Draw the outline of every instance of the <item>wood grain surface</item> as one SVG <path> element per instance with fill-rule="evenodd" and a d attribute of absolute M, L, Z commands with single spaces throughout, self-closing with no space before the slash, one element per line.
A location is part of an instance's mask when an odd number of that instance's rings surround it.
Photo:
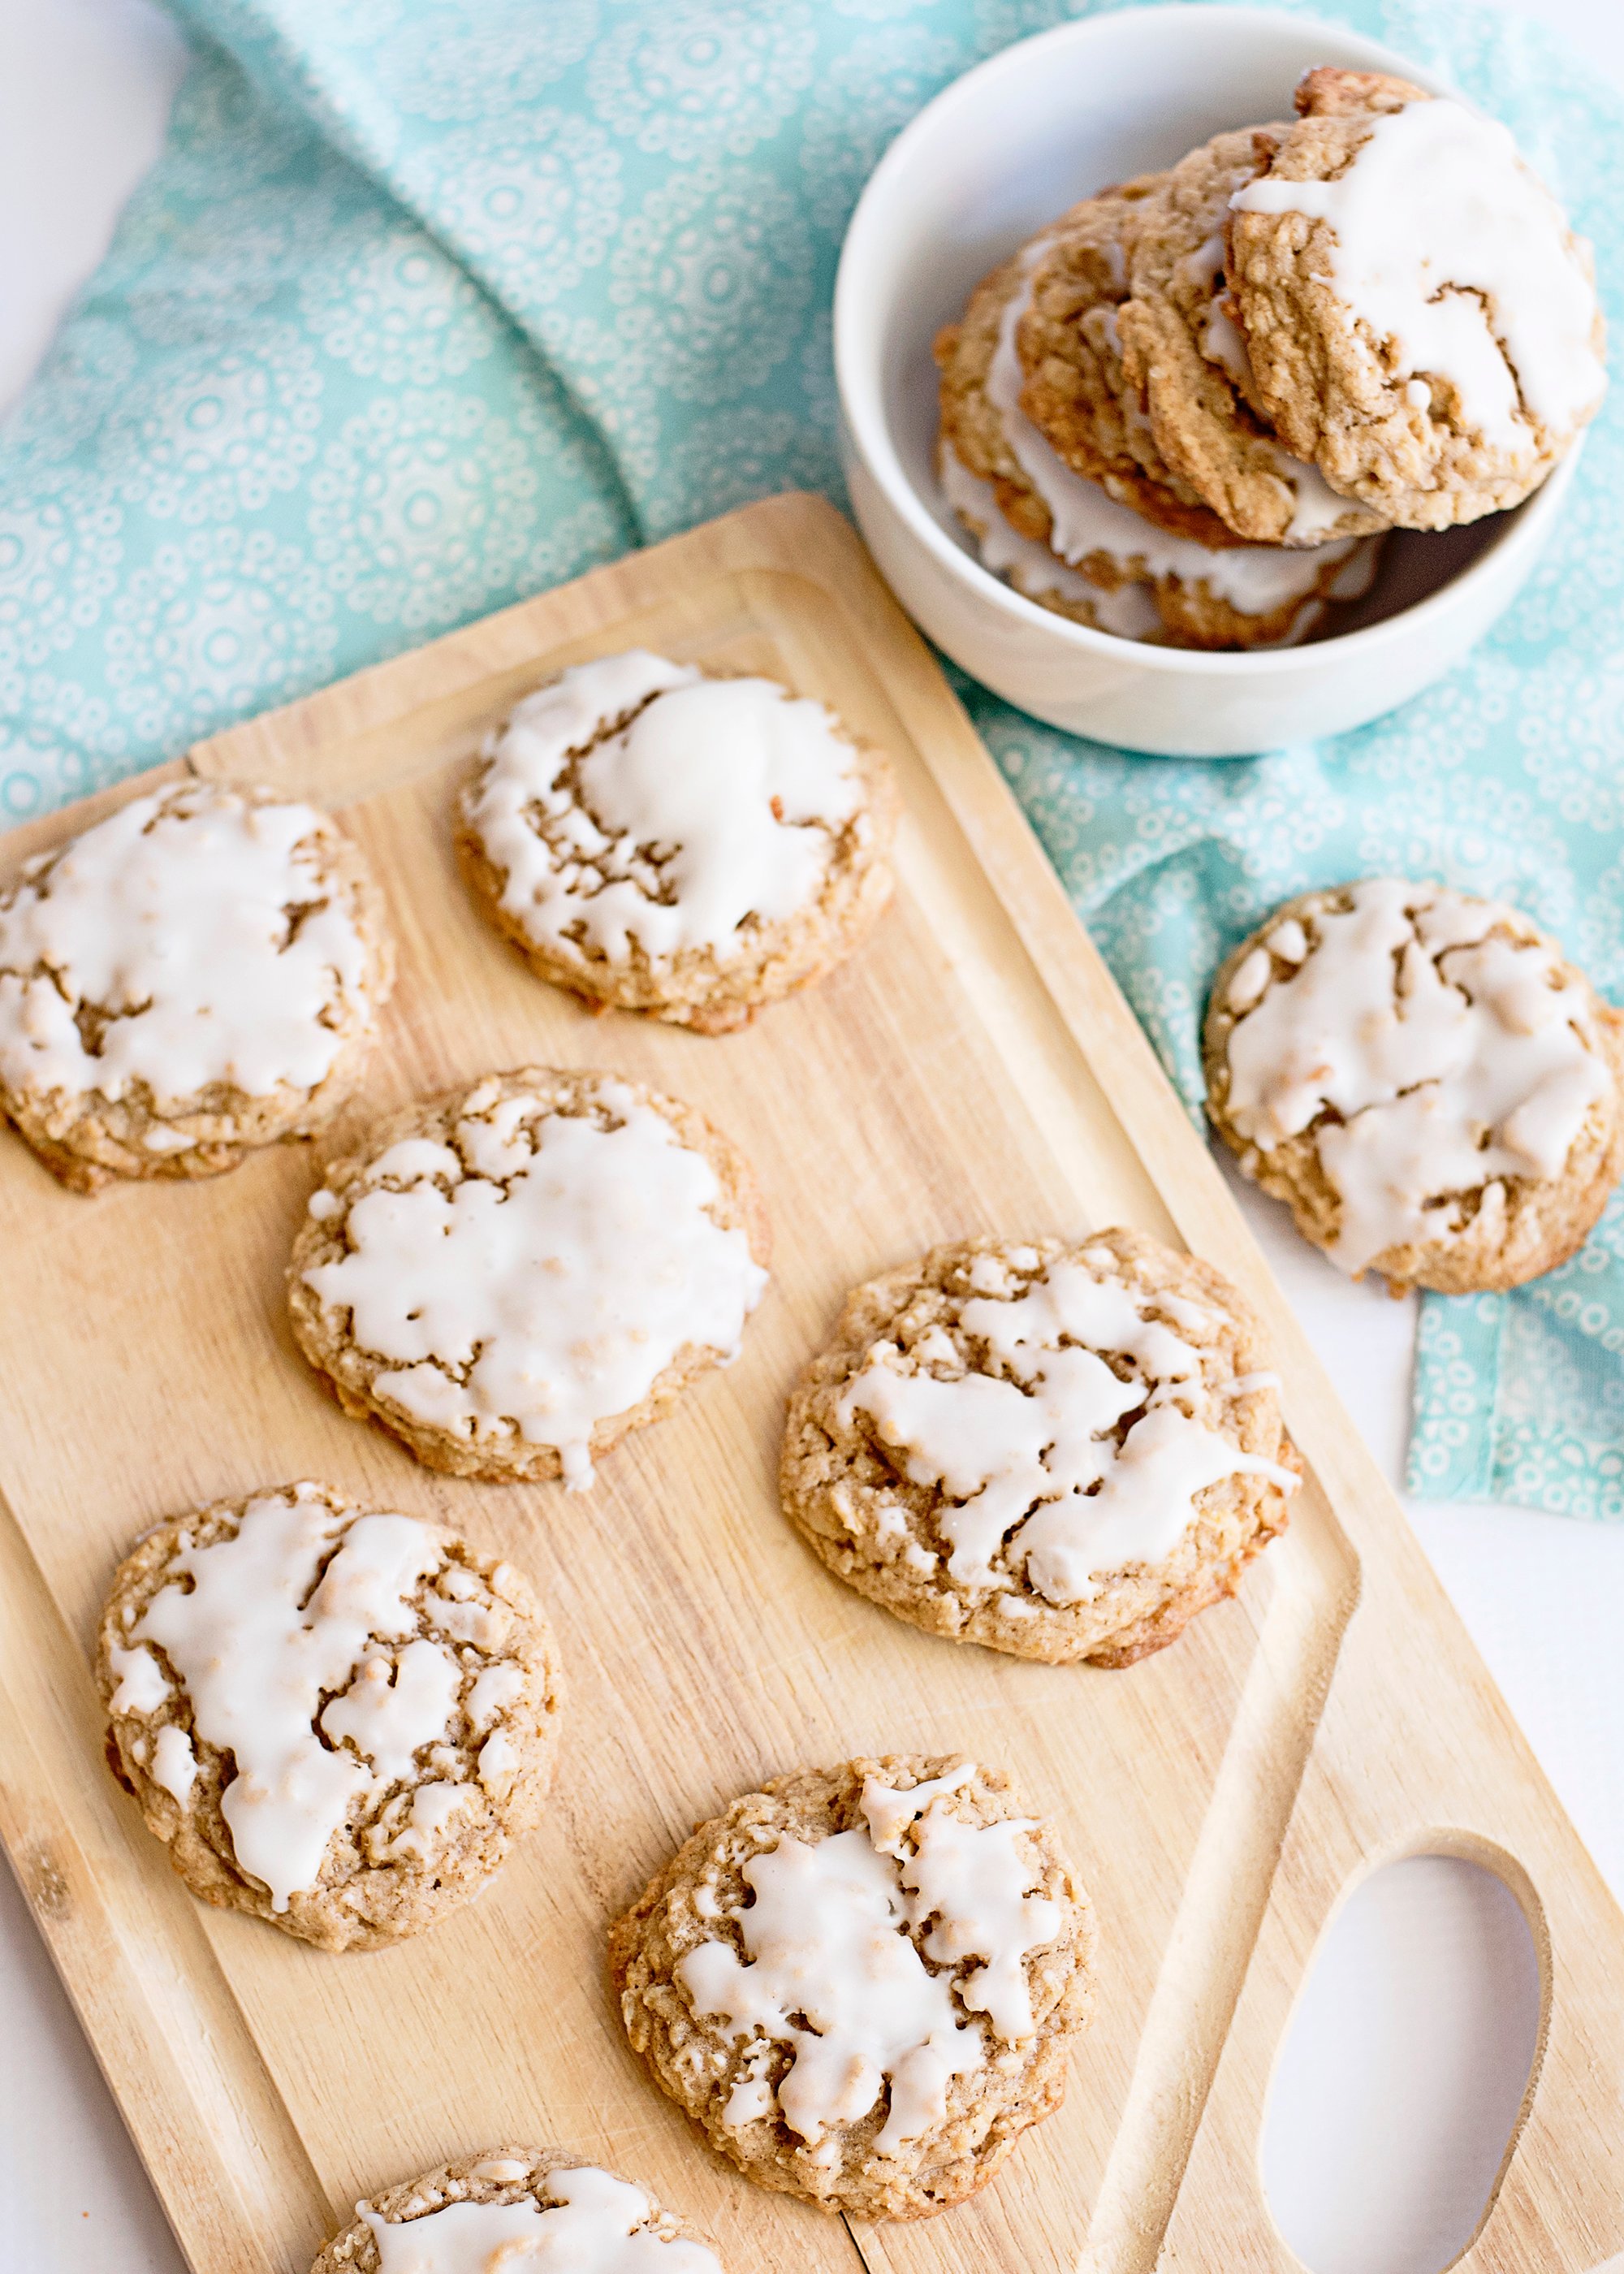
<path fill-rule="evenodd" d="M 208 1185 L 64 1193 L 12 1137 L 0 1139 L 0 1833 L 196 2274 L 298 2274 L 360 2193 L 500 2136 L 555 2142 L 626 2171 L 712 2233 L 733 2274 L 1138 2274 L 1153 2267 L 1280 2274 L 1297 2264 L 1267 2218 L 1256 2150 L 1270 2065 L 1317 1939 L 1338 1901 L 1375 1864 L 1418 1850 L 1470 1854 L 1505 1874 L 1530 1916 L 1546 1978 L 1545 2029 L 1522 2121 L 1469 2268 L 1582 2274 L 1624 2247 L 1624 1922 L 1530 1758 L 1363 1445 L 1266 1273 L 1222 1182 L 983 749 L 847 527 L 826 504 L 793 496 L 754 506 L 199 746 L 184 763 L 209 777 L 270 782 L 339 809 L 381 876 L 402 945 L 402 976 L 363 1097 L 316 1147 L 280 1147 Z M 778 1511 L 773 1474 L 786 1389 L 852 1284 L 936 1240 L 973 1232 L 1086 1231 L 1116 1221 L 1186 1244 L 1241 1282 L 1274 1328 L 1289 1424 L 1312 1467 L 1288 1537 L 1174 1648 L 1126 1673 L 1028 1665 L 917 1634 L 846 1591 L 802 1548 Z M 1009 1769 L 1059 1825 L 1101 1916 L 1101 2000 L 1063 2109 L 970 2205 L 918 2226 L 852 2226 L 749 2187 L 699 2143 L 628 2054 L 602 1972 L 603 1929 L 695 1822 L 775 1773 L 853 1753 L 966 1749 Z M 570 1694 L 560 1779 L 550 1817 L 480 1901 L 412 1944 L 335 1957 L 193 1901 L 106 1772 L 87 1653 L 112 1566 L 145 1525 L 213 1497 L 309 1474 L 372 1503 L 440 1517 L 530 1571 L 558 1624 Z M 694 1100 L 749 1151 L 775 1218 L 775 1279 L 735 1366 L 604 1461 L 596 1490 L 492 1487 L 437 1477 L 329 1404 L 292 1347 L 280 1298 L 284 1260 L 320 1163 L 379 1110 L 483 1072 L 530 1062 L 613 1067 Z M 477 741 L 520 693 L 568 661 L 637 643 L 705 663 L 770 670 L 832 704 L 894 757 L 906 798 L 898 903 L 853 965 L 734 1035 L 712 1039 L 582 1008 L 533 977 L 470 905 L 450 854 L 450 793 Z M 0 840 L 0 870 L 85 823 L 86 805 Z"/>

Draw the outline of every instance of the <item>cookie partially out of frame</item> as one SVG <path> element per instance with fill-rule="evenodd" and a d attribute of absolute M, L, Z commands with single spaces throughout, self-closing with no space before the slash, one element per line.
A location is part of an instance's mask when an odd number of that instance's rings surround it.
<path fill-rule="evenodd" d="M 1298 1463 L 1281 1420 L 1277 1380 L 1260 1325 L 1238 1294 L 1213 1267 L 1134 1231 L 1110 1230 L 1080 1241 L 975 1239 L 943 1246 L 853 1291 L 827 1346 L 808 1365 L 791 1399 L 779 1472 L 785 1512 L 835 1575 L 896 1615 L 936 1634 L 1037 1660 L 1125 1666 L 1172 1642 L 1198 1612 L 1234 1592 L 1245 1565 L 1284 1527 Z"/>
<path fill-rule="evenodd" d="M 1511 1288 L 1553 1269 L 1581 1246 L 1624 1169 L 1624 1019 L 1522 911 L 1433 884 L 1387 877 L 1311 892 L 1284 903 L 1226 960 L 1209 995 L 1204 1040 L 1208 1117 L 1248 1176 L 1290 1207 L 1298 1229 L 1354 1276 L 1372 1269 L 1399 1290 L 1414 1284 L 1452 1294 Z"/>
<path fill-rule="evenodd" d="M 288 1269 L 288 1299 L 296 1341 L 352 1417 L 377 1419 L 431 1468 L 494 1480 L 592 1482 L 594 1461 L 630 1431 L 664 1416 L 696 1379 L 736 1355 L 747 1320 L 764 1289 L 771 1234 L 755 1178 L 741 1152 L 694 1107 L 609 1074 L 530 1067 L 487 1077 L 389 1117 L 313 1193 Z"/>
<path fill-rule="evenodd" d="M 714 1035 L 743 1026 L 758 1008 L 816 980 L 851 954 L 888 901 L 898 799 L 889 764 L 823 705 L 764 677 L 713 675 L 640 650 L 576 665 L 524 699 L 492 736 L 462 794 L 456 844 L 476 900 L 541 976 L 602 1007 L 619 1006 Z"/>
<path fill-rule="evenodd" d="M 222 1502 L 156 1526 L 119 1566 L 100 1623 L 95 1675 L 109 1721 L 109 1759 L 189 1888 L 209 1902 L 247 1912 L 330 1951 L 374 1947 L 419 1931 L 478 1892 L 542 1814 L 554 1767 L 559 1714 L 559 1667 L 550 1627 L 527 1581 L 508 1563 L 480 1555 L 440 1525 L 353 1506 L 327 1487 L 303 1482 Z"/>
<path fill-rule="evenodd" d="M 88 1193 L 116 1178 L 201 1178 L 236 1167 L 250 1150 L 324 1126 L 352 1088 L 394 980 L 394 951 L 381 896 L 359 851 L 325 813 L 266 791 L 191 779 L 134 800 L 55 850 L 37 856 L 0 896 L 0 1109 L 61 1182 Z"/>
<path fill-rule="evenodd" d="M 1093 2008 L 1092 1910 L 1046 1822 L 1033 1815 L 1007 1778 L 964 1757 L 864 1758 L 779 1778 L 699 1828 L 610 1932 L 610 1970 L 631 2045 L 710 2143 L 758 2185 L 863 2218 L 916 2218 L 950 2208 L 992 2179 L 1026 2131 L 1061 2105 L 1070 2050 Z"/>
<path fill-rule="evenodd" d="M 537 2263 L 574 2274 L 622 2274 L 635 2262 L 641 2274 L 723 2274 L 720 2262 L 708 2242 L 637 2185 L 562 2150 L 500 2143 L 459 2157 L 359 2202 L 355 2221 L 326 2245 L 310 2274 L 389 2274 L 409 2256 L 411 2274 L 463 2274 L 476 2265 L 496 2270 Z"/>

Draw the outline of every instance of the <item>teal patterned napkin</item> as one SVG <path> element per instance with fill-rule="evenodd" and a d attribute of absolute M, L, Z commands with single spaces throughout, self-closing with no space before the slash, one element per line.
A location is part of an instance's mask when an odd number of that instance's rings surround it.
<path fill-rule="evenodd" d="M 0 817 L 38 812 L 169 756 L 194 738 L 765 491 L 809 486 L 838 494 L 829 305 L 841 230 L 862 182 L 895 131 L 945 82 L 1001 45 L 1085 9 L 1049 0 L 172 0 L 196 45 L 165 149 L 32 390 L 0 434 Z M 1515 612 L 1441 686 L 1360 733 L 1229 765 L 1143 761 L 1041 727 L 973 687 L 969 705 L 1193 1111 L 1199 1107 L 1197 1024 L 1205 983 L 1224 951 L 1279 898 L 1360 873 L 1398 870 L 1514 899 L 1556 932 L 1607 993 L 1624 998 L 1624 388 L 1598 422 L 1560 537 Z M 1417 1491 L 1624 1517 L 1624 1210 L 1615 1208 L 1575 1261 L 1515 1296 L 1425 1302 L 1417 1367 L 1411 1480 Z M 1324 0 L 1319 8 L 1444 72 L 1508 124 L 1595 242 L 1616 338 L 1624 217 L 1624 102 L 1525 22 L 1452 0 Z"/>

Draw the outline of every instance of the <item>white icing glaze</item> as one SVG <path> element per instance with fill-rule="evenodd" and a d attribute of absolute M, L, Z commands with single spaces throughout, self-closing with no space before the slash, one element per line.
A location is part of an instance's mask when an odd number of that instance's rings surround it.
<path fill-rule="evenodd" d="M 1013 2045 L 1031 2041 L 1036 2028 L 1024 1964 L 1027 1955 L 1054 1941 L 1064 1925 L 1061 1906 L 1032 1892 L 1038 1870 L 1019 1844 L 1037 1827 L 1029 1818 L 1013 1818 L 977 1826 L 934 1803 L 967 1782 L 974 1772 L 967 1766 L 901 1794 L 869 1777 L 865 1782 L 861 1803 L 873 1846 L 899 1861 L 901 1884 L 913 1899 L 908 1908 L 914 1924 L 932 1922 L 923 1946 L 929 1959 L 951 1966 L 974 1957 L 983 1961 L 961 1983 L 959 1994 L 967 2008 L 987 2014 L 998 2038 Z"/>
<path fill-rule="evenodd" d="M 498 1729 L 486 1738 L 477 1757 L 476 1773 L 480 1784 L 499 1798 L 510 1788 L 521 1765 L 521 1755 L 512 1738 L 505 1729 Z"/>
<path fill-rule="evenodd" d="M 350 1311 L 356 1343 L 392 1363 L 374 1386 L 416 1420 L 473 1440 L 513 1434 L 559 1449 L 567 1481 L 578 1487 L 591 1483 L 590 1436 L 597 1422 L 637 1406 L 685 1345 L 712 1349 L 730 1360 L 767 1280 L 741 1229 L 722 1229 L 707 1212 L 721 1192 L 709 1162 L 682 1144 L 670 1123 L 621 1083 L 604 1080 L 597 1095 L 618 1125 L 547 1111 L 536 1096 L 473 1094 L 456 1133 L 473 1170 L 448 1148 L 413 1139 L 391 1148 L 368 1169 L 348 1208 L 346 1255 L 304 1275 L 324 1305 Z"/>
<path fill-rule="evenodd" d="M 1198 1494 L 1231 1474 L 1258 1473 L 1294 1489 L 1293 1472 L 1242 1449 L 1202 1419 L 1214 1405 L 1203 1383 L 1200 1352 L 1144 1312 L 1132 1291 L 1119 1280 L 1094 1278 L 1080 1261 L 1060 1261 L 1016 1299 L 972 1299 L 959 1314 L 966 1334 L 984 1339 L 1013 1378 L 967 1371 L 952 1379 L 899 1371 L 896 1346 L 881 1343 L 846 1388 L 836 1411 L 844 1425 L 862 1411 L 914 1482 L 941 1487 L 951 1501 L 936 1520 L 952 1551 L 946 1568 L 958 1585 L 994 1593 L 1011 1586 L 1010 1570 L 1056 1605 L 1093 1600 L 1101 1578 L 1134 1564 L 1154 1565 L 1171 1554 L 1195 1517 Z M 1120 1352 L 1134 1361 L 1136 1376 L 1123 1381 L 1098 1352 Z M 1113 1434 L 1120 1420 L 1140 1409 L 1118 1447 Z"/>
<path fill-rule="evenodd" d="M 406 1779 L 413 1770 L 418 1751 L 446 1734 L 460 1691 L 462 1674 L 456 1660 L 436 1641 L 422 1638 L 407 1644 L 395 1662 L 378 1655 L 364 1657 L 347 1690 L 327 1706 L 320 1718 L 320 1729 L 335 1743 L 352 1741 L 357 1751 L 371 1760 L 377 1780 L 386 1785 Z"/>
<path fill-rule="evenodd" d="M 313 1089 L 332 1069 L 343 1039 L 328 1020 L 342 1005 L 353 1015 L 365 1012 L 366 947 L 350 916 L 321 880 L 318 857 L 300 846 L 324 820 L 305 804 L 252 805 L 232 790 L 199 784 L 138 799 L 83 833 L 36 883 L 26 878 L 0 915 L 0 1078 L 18 1091 L 93 1093 L 117 1102 L 144 1083 L 159 1106 L 176 1104 L 217 1082 L 263 1097 L 285 1084 Z M 86 1048 L 67 998 L 111 1012 L 94 1054 Z M 184 1137 L 164 1136 L 153 1149 L 184 1149 Z M 290 929 L 289 909 L 305 911 Z"/>
<path fill-rule="evenodd" d="M 687 2238 L 662 2236 L 653 2225 L 653 2208 L 641 2190 L 598 2168 L 584 2166 L 549 2172 L 545 2192 L 559 2200 L 542 2206 L 531 2195 L 508 2204 L 450 2203 L 418 2218 L 390 2223 L 363 2201 L 356 2210 L 377 2241 L 380 2274 L 722 2274 L 719 2263 L 709 2248 Z M 524 2177 L 526 2166 L 487 2162 L 477 2172 L 500 2180 Z"/>
<path fill-rule="evenodd" d="M 193 1743 L 186 1731 L 172 1722 L 159 1728 L 154 1745 L 151 1771 L 154 1781 L 169 1792 L 184 1808 L 199 1772 Z"/>
<path fill-rule="evenodd" d="M 1596 310 L 1594 290 L 1554 200 L 1522 162 L 1506 128 L 1450 100 L 1419 101 L 1373 119 L 1350 164 L 1333 181 L 1297 182 L 1269 176 L 1246 185 L 1231 200 L 1237 210 L 1276 214 L 1296 211 L 1328 221 L 1335 234 L 1327 280 L 1349 313 L 1345 340 L 1385 375 L 1433 374 L 1452 383 L 1464 419 L 1498 449 L 1525 459 L 1536 447 L 1530 416 L 1561 436 L 1583 421 L 1598 403 L 1606 380 L 1591 338 Z M 1360 320 L 1370 328 L 1367 343 L 1353 328 Z"/>
<path fill-rule="evenodd" d="M 837 2126 L 861 2119 L 890 2083 L 890 2112 L 874 2145 L 883 2156 L 922 2135 L 943 2119 L 952 2080 L 982 2067 L 989 2054 L 984 2028 L 960 2017 L 949 1974 L 932 1974 L 908 1930 L 930 1924 L 922 1948 L 942 1966 L 980 1958 L 959 1988 L 963 2006 L 985 2016 L 996 2039 L 1011 2045 L 1029 2041 L 1034 2028 L 1023 1962 L 1060 1931 L 1059 1908 L 1031 1893 L 1040 1868 L 1021 1856 L 1015 1841 L 1033 1828 L 1025 1818 L 983 1827 L 959 1821 L 943 1804 L 975 1773 L 968 1763 L 946 1776 L 899 1793 L 870 1776 L 861 1796 L 866 1826 L 808 1843 L 788 1833 L 742 1867 L 756 1900 L 735 1916 L 748 1957 L 742 1964 L 730 1942 L 706 1941 L 683 1955 L 675 1971 L 697 2014 L 718 2018 L 734 2041 L 762 2033 L 745 2076 L 732 2092 L 722 2120 L 734 2128 L 778 2110 L 786 2124 L 813 2149 Z M 771 2043 L 789 2044 L 793 2057 L 775 2093 L 764 2072 Z"/>
<path fill-rule="evenodd" d="M 372 1827 L 369 1834 L 369 1847 L 375 1861 L 395 1861 L 412 1856 L 425 1862 L 440 1848 L 448 1826 L 458 1814 L 479 1809 L 478 1795 L 467 1784 L 436 1781 L 418 1785 L 411 1793 L 403 1825 L 397 1829 L 384 1826 Z"/>
<path fill-rule="evenodd" d="M 519 1666 L 509 1660 L 482 1669 L 473 1684 L 464 1707 L 470 1725 L 477 1733 L 482 1733 L 522 1695 L 524 1685 L 523 1671 Z"/>
<path fill-rule="evenodd" d="M 636 948 L 657 967 L 688 951 L 704 950 L 725 961 L 744 952 L 754 922 L 781 923 L 814 901 L 826 880 L 840 832 L 861 801 L 857 754 L 825 707 L 760 677 L 718 681 L 640 651 L 575 666 L 523 702 L 488 746 L 489 765 L 468 812 L 492 863 L 506 872 L 500 903 L 533 941 L 579 957 L 579 937 L 611 961 L 626 961 Z M 577 787 L 565 779 L 572 758 L 600 734 L 605 736 L 577 758 Z"/>
<path fill-rule="evenodd" d="M 274 1910 L 316 1881 L 329 1841 L 345 1820 L 352 1800 L 408 1774 L 416 1751 L 443 1737 L 456 1692 L 457 1669 L 438 1644 L 419 1638 L 400 1654 L 400 1677 L 389 1687 L 387 1661 L 368 1645 L 407 1637 L 417 1623 L 407 1595 L 442 1559 L 430 1529 L 406 1516 L 374 1513 L 348 1519 L 304 1487 L 251 1501 L 234 1538 L 180 1549 L 168 1567 L 172 1577 L 152 1600 L 132 1633 L 161 1645 L 190 1697 L 199 1739 L 233 1758 L 235 1767 L 221 1803 L 239 1864 L 269 1888 Z M 162 1767 L 164 1740 L 179 1730 L 160 1731 L 157 1760 Z M 333 1748 L 316 1733 L 317 1714 Z"/>
<path fill-rule="evenodd" d="M 1229 1117 L 1237 1132 L 1264 1152 L 1309 1128 L 1328 1106 L 1341 1117 L 1317 1130 L 1318 1157 L 1342 1204 L 1333 1257 L 1355 1274 L 1394 1245 L 1457 1238 L 1467 1222 L 1454 1196 L 1479 1191 L 1498 1211 L 1506 1177 L 1549 1179 L 1559 1175 L 1591 1104 L 1606 1093 L 1611 1080 L 1582 990 L 1557 983 L 1560 957 L 1549 945 L 1488 935 L 1512 912 L 1438 887 L 1382 877 L 1356 886 L 1350 910 L 1317 915 L 1318 943 L 1295 969 L 1254 998 L 1229 1035 Z"/>
<path fill-rule="evenodd" d="M 149 1715 L 158 1711 L 172 1694 L 170 1684 L 153 1651 L 144 1647 L 131 1650 L 114 1644 L 109 1653 L 111 1668 L 119 1683 L 109 1702 L 109 1712 L 115 1715 Z"/>

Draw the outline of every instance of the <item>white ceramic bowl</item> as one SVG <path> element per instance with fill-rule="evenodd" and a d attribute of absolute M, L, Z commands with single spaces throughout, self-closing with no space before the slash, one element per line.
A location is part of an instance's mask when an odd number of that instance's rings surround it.
<path fill-rule="evenodd" d="M 1376 42 L 1292 15 L 1236 6 L 1169 5 L 1107 13 L 1069 23 L 1006 49 L 946 88 L 898 138 L 870 179 L 849 225 L 836 287 L 835 341 L 846 470 L 857 518 L 883 573 L 920 627 L 973 676 L 1023 710 L 1069 730 L 1147 754 L 1222 757 L 1345 730 L 1393 708 L 1448 670 L 1515 598 L 1550 534 L 1575 469 L 1576 451 L 1522 508 L 1440 536 L 1402 533 L 1389 538 L 1375 590 L 1339 634 L 1270 653 L 1216 654 L 1145 645 L 1076 625 L 1032 603 L 981 568 L 939 496 L 933 467 L 938 415 L 931 340 L 984 273 L 1076 199 L 1130 175 L 1168 166 L 1214 132 L 1290 115 L 1291 93 L 1302 71 L 1320 63 L 1395 72 L 1441 92 L 1445 84 Z"/>

